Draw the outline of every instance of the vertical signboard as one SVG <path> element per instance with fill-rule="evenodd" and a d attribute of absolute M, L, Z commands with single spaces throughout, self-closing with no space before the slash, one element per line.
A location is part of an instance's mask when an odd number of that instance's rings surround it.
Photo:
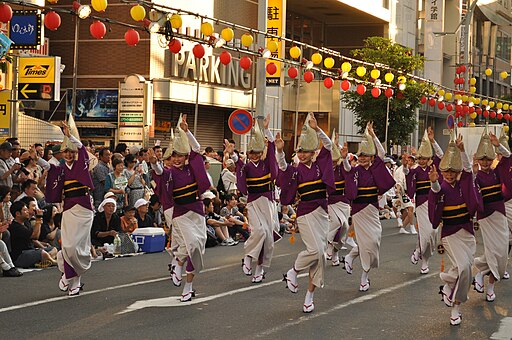
<path fill-rule="evenodd" d="M 283 7 L 283 0 L 268 0 L 267 13 L 267 33 L 273 35 L 282 36 L 283 30 L 283 22 L 285 13 L 285 9 Z M 277 61 L 266 61 L 267 66 L 271 62 L 277 65 L 277 71 L 272 75 L 266 72 L 266 86 L 280 86 L 281 70 L 281 63 Z M 271 57 L 282 58 L 284 53 L 282 44 L 281 40 L 279 40 L 273 37 L 266 38 L 267 46 L 268 46 L 270 41 L 276 41 L 278 47 L 277 51 L 273 52 Z"/>
<path fill-rule="evenodd" d="M 11 90 L 6 90 L 4 91 L 0 91 L 0 140 L 10 137 L 10 108 L 11 102 L 10 104 Z"/>
<path fill-rule="evenodd" d="M 153 91 L 152 84 L 140 76 L 136 75 L 129 75 L 124 82 L 120 82 L 119 91 L 119 125 L 118 136 L 120 141 L 133 142 L 141 145 L 146 143 L 149 132 L 148 126 L 153 124 L 152 114 L 153 100 Z"/>
<path fill-rule="evenodd" d="M 11 47 L 13 49 L 35 49 L 43 43 L 44 29 L 42 23 L 42 13 L 38 10 L 14 10 L 13 15 L 10 21 L 10 25 L 9 36 L 13 43 Z"/>
<path fill-rule="evenodd" d="M 424 67 L 425 74 L 425 78 L 432 80 L 434 82 L 439 83 L 443 82 L 441 78 L 443 65 L 443 36 L 435 36 L 434 32 L 443 32 L 444 6 L 444 0 L 425 0 L 425 39 L 424 43 L 425 59 L 426 59 Z"/>

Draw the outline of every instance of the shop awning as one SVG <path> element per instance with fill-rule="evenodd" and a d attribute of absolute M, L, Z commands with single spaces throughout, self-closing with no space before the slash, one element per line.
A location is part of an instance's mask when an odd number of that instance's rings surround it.
<path fill-rule="evenodd" d="M 498 25 L 505 26 L 509 26 L 512 21 L 512 17 L 509 15 L 501 11 L 496 9 L 496 4 L 492 3 L 488 4 L 482 4 L 485 2 L 479 1 L 477 4 L 477 6 L 485 17 L 492 22 Z"/>

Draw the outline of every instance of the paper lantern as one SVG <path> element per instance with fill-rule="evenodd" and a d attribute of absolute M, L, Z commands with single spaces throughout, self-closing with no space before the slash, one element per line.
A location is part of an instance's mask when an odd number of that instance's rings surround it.
<path fill-rule="evenodd" d="M 290 55 L 293 59 L 297 59 L 299 58 L 301 54 L 301 50 L 300 48 L 296 46 L 292 46 L 290 49 L 289 53 Z"/>
<path fill-rule="evenodd" d="M 462 112 L 463 108 L 462 109 L 462 105 L 456 105 L 455 108 L 456 112 Z"/>
<path fill-rule="evenodd" d="M 445 92 L 443 89 L 439 89 L 441 90 L 438 90 L 438 94 L 439 96 L 443 96 L 444 98 Z"/>
<path fill-rule="evenodd" d="M 311 57 L 311 61 L 316 65 L 320 64 L 322 61 L 322 56 L 321 54 L 317 52 L 318 53 L 314 53 Z"/>
<path fill-rule="evenodd" d="M 327 69 L 331 69 L 335 64 L 335 60 L 331 57 L 328 57 L 324 59 L 324 65 Z"/>
<path fill-rule="evenodd" d="M 134 6 L 133 6 L 130 11 L 130 16 L 131 14 L 132 19 L 138 22 L 142 21 L 145 17 L 146 15 L 146 11 L 144 7 L 138 4 Z"/>
<path fill-rule="evenodd" d="M 359 66 L 358 68 L 357 66 L 356 73 L 359 77 L 363 77 L 366 73 L 366 68 L 363 66 Z"/>
<path fill-rule="evenodd" d="M 180 15 L 176 13 L 174 14 L 172 14 L 169 20 L 170 20 L 171 26 L 174 29 L 178 29 L 182 27 L 182 19 Z"/>
<path fill-rule="evenodd" d="M 46 13 L 44 19 L 44 26 L 50 30 L 56 30 L 60 27 L 61 23 L 61 19 L 60 15 L 53 11 L 49 11 L 51 12 Z"/>
<path fill-rule="evenodd" d="M 247 33 L 246 33 L 242 35 L 241 40 L 242 45 L 247 48 L 253 43 L 253 38 L 251 34 Z"/>
<path fill-rule="evenodd" d="M 489 104 L 490 108 L 494 108 L 495 104 L 495 102 L 493 101 L 489 101 L 488 106 Z"/>
<path fill-rule="evenodd" d="M 397 79 L 399 84 L 404 84 L 406 83 L 406 79 L 405 76 L 399 76 Z"/>
<path fill-rule="evenodd" d="M 475 111 L 477 114 L 477 115 L 481 115 L 482 113 L 482 109 L 479 107 L 477 107 Z"/>
<path fill-rule="evenodd" d="M 381 90 L 377 87 L 373 87 L 375 88 L 372 88 L 371 93 L 374 98 L 378 98 L 381 94 Z"/>
<path fill-rule="evenodd" d="M 445 93 L 445 94 L 444 98 L 449 101 L 450 100 L 452 99 L 453 95 L 452 93 L 449 92 Z"/>
<path fill-rule="evenodd" d="M 463 112 L 465 113 L 469 113 L 469 107 L 466 105 L 465 105 L 461 108 L 463 108 Z"/>
<path fill-rule="evenodd" d="M 469 108 L 469 113 L 471 113 L 475 112 L 475 108 L 472 106 L 470 107 Z"/>
<path fill-rule="evenodd" d="M 384 78 L 386 82 L 391 83 L 393 81 L 394 77 L 395 76 L 391 73 L 389 72 L 385 74 Z"/>
<path fill-rule="evenodd" d="M 449 103 L 449 104 L 446 105 L 446 109 L 449 113 L 450 112 L 453 110 L 453 105 Z"/>
<path fill-rule="evenodd" d="M 462 73 L 466 72 L 466 66 L 465 65 L 461 65 L 460 68 L 460 73 Z"/>
<path fill-rule="evenodd" d="M 492 117 L 492 119 L 496 118 L 496 112 L 495 111 L 491 111 L 489 115 L 491 119 Z"/>
<path fill-rule="evenodd" d="M 489 116 L 489 111 L 488 110 L 484 110 L 482 115 L 483 115 L 484 118 L 488 118 Z"/>
<path fill-rule="evenodd" d="M 351 68 L 351 64 L 349 62 L 346 62 L 342 63 L 342 64 L 341 68 L 343 72 L 350 72 Z"/>
<path fill-rule="evenodd" d="M 482 105 L 487 106 L 489 102 L 487 99 L 483 99 L 482 101 Z"/>
<path fill-rule="evenodd" d="M 240 59 L 240 67 L 245 70 L 247 70 L 251 67 L 252 63 L 252 61 L 249 57 L 245 56 L 241 58 Z"/>
<path fill-rule="evenodd" d="M 487 76 L 491 76 L 493 72 L 492 73 L 492 69 L 489 68 L 485 70 L 485 75 Z"/>
<path fill-rule="evenodd" d="M 231 54 L 227 51 L 223 51 L 220 55 L 219 57 L 220 61 L 223 65 L 227 65 L 231 62 L 232 58 Z"/>
<path fill-rule="evenodd" d="M 503 128 L 505 133 L 508 133 L 509 131 L 509 126 L 508 125 L 504 125 L 504 127 Z"/>
<path fill-rule="evenodd" d="M 442 102 L 438 102 L 438 106 L 439 110 L 443 110 L 445 107 L 445 106 L 444 102 L 440 101 Z"/>
<path fill-rule="evenodd" d="M 469 79 L 469 84 L 472 85 L 476 85 L 477 80 L 475 80 L 477 79 L 473 77 Z"/>
<path fill-rule="evenodd" d="M 363 84 L 359 84 L 358 86 L 357 84 L 356 90 L 358 94 L 362 95 L 366 92 L 366 88 Z"/>
<path fill-rule="evenodd" d="M 502 113 L 498 113 L 496 116 L 496 117 L 498 120 L 502 120 L 503 118 L 503 114 Z"/>
<path fill-rule="evenodd" d="M 475 118 L 476 120 L 477 115 L 474 111 L 473 113 L 470 113 L 469 117 L 474 120 Z"/>
<path fill-rule="evenodd" d="M 324 86 L 328 89 L 332 88 L 333 84 L 334 83 L 332 78 L 328 77 L 324 79 Z"/>
<path fill-rule="evenodd" d="M 437 101 L 433 98 L 431 98 L 428 100 L 428 104 L 432 107 L 435 106 L 436 102 Z"/>
<path fill-rule="evenodd" d="M 470 122 L 469 125 L 469 127 L 475 127 L 476 125 L 474 122 Z"/>
<path fill-rule="evenodd" d="M 168 45 L 169 50 L 173 53 L 178 53 L 181 51 L 181 47 L 182 47 L 181 43 L 178 39 L 174 38 L 172 39 L 171 39 Z"/>
<path fill-rule="evenodd" d="M 205 51 L 204 46 L 198 43 L 199 44 L 194 45 L 193 49 L 192 50 L 193 53 L 196 58 L 200 59 L 205 55 Z"/>
<path fill-rule="evenodd" d="M 304 79 L 307 83 L 311 83 L 314 79 L 314 75 L 313 72 L 309 71 L 306 71 L 304 74 Z"/>
<path fill-rule="evenodd" d="M 341 89 L 344 91 L 346 91 L 350 89 L 351 85 L 349 81 L 347 80 L 343 80 L 341 83 Z"/>
<path fill-rule="evenodd" d="M 275 63 L 271 62 L 267 64 L 266 68 L 266 72 L 271 75 L 274 75 L 277 71 L 277 67 Z"/>
<path fill-rule="evenodd" d="M 298 72 L 297 68 L 294 67 L 290 67 L 288 70 L 288 76 L 293 79 L 294 79 L 298 76 Z"/>
<path fill-rule="evenodd" d="M 464 125 L 465 124 L 461 121 L 460 121 L 457 123 L 458 127 L 463 127 Z"/>
<path fill-rule="evenodd" d="M 503 105 L 501 102 L 499 102 L 496 104 L 496 108 L 498 109 L 502 109 Z"/>
<path fill-rule="evenodd" d="M 0 22 L 7 23 L 12 19 L 13 13 L 12 8 L 7 4 L 4 3 L 0 4 Z"/>
<path fill-rule="evenodd" d="M 504 115 L 504 119 L 508 121 L 509 119 L 510 121 L 510 116 L 511 118 L 510 113 L 509 115 L 508 113 Z"/>
<path fill-rule="evenodd" d="M 379 78 L 380 76 L 380 71 L 377 69 L 373 69 L 370 73 L 371 78 L 375 79 L 375 80 Z"/>
<path fill-rule="evenodd" d="M 469 98 L 467 95 L 463 95 L 461 98 L 461 99 L 463 102 L 467 102 Z"/>
<path fill-rule="evenodd" d="M 427 102 L 427 98 L 424 96 L 422 96 L 420 100 L 421 104 L 425 104 Z"/>
<path fill-rule="evenodd" d="M 108 5 L 108 4 L 107 0 L 91 0 L 91 5 L 94 10 L 98 12 L 104 12 L 106 9 Z"/>
<path fill-rule="evenodd" d="M 136 46 L 140 39 L 139 33 L 135 30 L 130 28 L 130 29 L 127 30 L 124 36 L 124 38 L 127 44 L 131 46 Z"/>
<path fill-rule="evenodd" d="M 472 86 L 469 88 L 469 92 L 471 93 L 475 93 L 476 91 L 476 87 Z"/>
<path fill-rule="evenodd" d="M 276 41 L 272 40 L 267 43 L 267 49 L 272 53 L 274 53 L 278 51 L 279 47 L 278 43 Z"/>
<path fill-rule="evenodd" d="M 387 98 L 391 98 L 393 95 L 393 89 L 391 88 L 387 88 L 385 91 L 385 95 Z"/>
<path fill-rule="evenodd" d="M 97 20 L 90 25 L 90 33 L 94 38 L 98 39 L 102 39 L 106 34 L 106 27 L 104 23 Z"/>
<path fill-rule="evenodd" d="M 508 77 L 508 73 L 506 71 L 502 71 L 500 74 L 500 78 L 505 79 Z"/>
<path fill-rule="evenodd" d="M 227 42 L 231 41 L 234 37 L 234 32 L 232 28 L 226 27 L 221 32 L 221 38 L 225 40 Z"/>
<path fill-rule="evenodd" d="M 210 22 L 203 22 L 201 25 L 201 33 L 205 36 L 210 36 L 212 35 L 214 31 L 213 26 Z"/>
<path fill-rule="evenodd" d="M 503 110 L 508 111 L 509 109 L 509 104 L 505 103 L 504 105 L 503 103 Z"/>
<path fill-rule="evenodd" d="M 456 67 L 455 73 L 457 74 L 457 75 L 461 73 L 461 71 L 460 67 Z"/>

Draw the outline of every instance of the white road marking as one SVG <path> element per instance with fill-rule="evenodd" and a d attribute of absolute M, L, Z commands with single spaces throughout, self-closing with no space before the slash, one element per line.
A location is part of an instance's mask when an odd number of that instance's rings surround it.
<path fill-rule="evenodd" d="M 80 297 L 119 289 L 132 287 L 147 284 L 163 281 L 170 280 L 169 276 L 166 277 L 142 281 L 136 282 L 110 287 L 89 291 L 81 292 L 79 296 L 71 297 L 67 295 L 50 298 L 42 300 L 34 301 L 8 307 L 0 308 L 0 313 L 7 312 L 19 309 L 31 307 L 47 303 L 55 302 L 64 300 L 72 298 L 78 298 Z M 232 264 L 216 267 L 206 269 L 201 272 L 203 273 L 224 269 L 240 265 L 238 264 Z M 283 254 L 274 256 L 273 258 L 286 257 L 284 256 L 295 255 L 290 253 L 286 253 L 288 254 Z"/>
<path fill-rule="evenodd" d="M 372 294 L 366 294 L 360 297 L 335 306 L 330 309 L 326 311 L 320 312 L 313 312 L 312 314 L 308 314 L 294 321 L 282 324 L 276 327 L 271 328 L 263 332 L 256 335 L 256 337 L 267 337 L 272 334 L 282 330 L 289 327 L 294 326 L 313 319 L 323 316 L 327 315 L 333 312 L 347 307 L 356 304 L 371 300 L 381 296 L 385 294 L 390 293 L 403 288 L 414 284 L 420 281 L 434 276 L 439 274 L 439 272 L 422 276 L 416 279 L 409 281 L 387 288 L 377 291 Z"/>
<path fill-rule="evenodd" d="M 512 317 L 506 317 L 501 320 L 500 325 L 500 326 L 497 332 L 493 333 L 490 338 L 490 339 L 497 340 L 508 340 L 512 339 Z"/>
<path fill-rule="evenodd" d="M 194 298 L 189 302 L 184 303 L 180 301 L 181 296 L 174 296 L 162 298 L 147 300 L 143 300 L 137 301 L 131 305 L 127 307 L 124 311 L 118 312 L 117 315 L 123 314 L 149 307 L 185 307 L 210 301 L 216 299 L 252 290 L 261 288 L 279 283 L 283 283 L 282 279 L 250 286 L 206 297 L 200 298 Z M 298 275 L 298 277 L 304 277 L 308 275 L 307 273 Z"/>

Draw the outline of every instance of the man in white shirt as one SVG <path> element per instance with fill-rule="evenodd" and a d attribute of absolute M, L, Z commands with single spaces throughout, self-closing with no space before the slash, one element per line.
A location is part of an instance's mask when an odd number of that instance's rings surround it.
<path fill-rule="evenodd" d="M 53 155 L 51 159 L 47 162 L 49 163 L 59 167 L 60 164 L 60 161 L 63 157 L 63 155 L 61 151 L 61 144 L 57 144 L 52 147 L 52 151 Z"/>

